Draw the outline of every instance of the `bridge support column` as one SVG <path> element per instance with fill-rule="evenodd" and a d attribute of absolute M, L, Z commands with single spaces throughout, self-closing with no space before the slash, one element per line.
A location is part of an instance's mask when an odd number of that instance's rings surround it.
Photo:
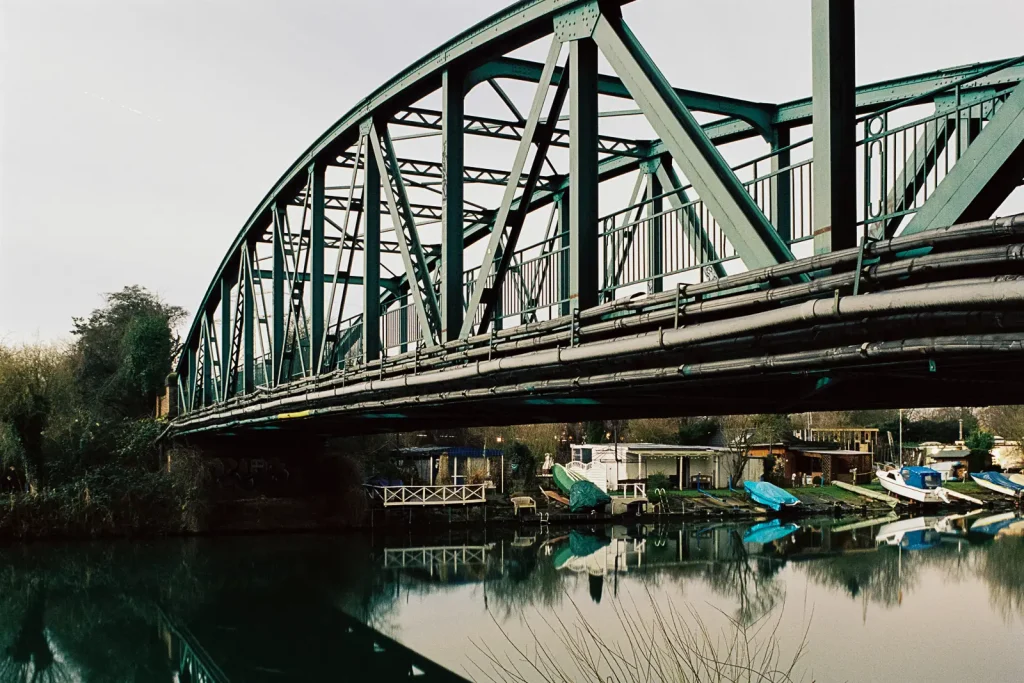
<path fill-rule="evenodd" d="M 220 311 L 221 321 L 218 341 L 220 346 L 219 361 L 220 396 L 225 399 L 228 395 L 228 380 L 230 373 L 231 352 L 233 335 L 231 297 L 231 290 L 234 283 L 228 278 L 228 273 L 233 272 L 234 268 L 225 268 L 225 270 L 220 282 Z"/>
<path fill-rule="evenodd" d="M 311 289 L 310 332 L 309 352 L 311 375 L 319 374 L 321 366 L 320 353 L 324 330 L 324 221 L 325 199 L 325 164 L 315 162 L 310 169 L 311 198 L 310 237 L 310 258 L 311 270 L 310 285 Z"/>
<path fill-rule="evenodd" d="M 204 311 L 205 321 L 204 329 L 202 337 L 204 359 L 203 366 L 202 389 L 202 405 L 206 406 L 213 405 L 215 396 L 213 365 L 213 350 L 216 346 L 211 340 L 211 332 L 214 326 L 213 308 Z"/>
<path fill-rule="evenodd" d="M 201 333 L 195 341 L 195 345 L 190 348 L 189 379 L 189 387 L 188 398 L 190 411 L 194 409 L 202 404 L 201 397 L 197 395 L 198 384 L 201 380 L 198 371 L 198 365 L 201 346 Z"/>
<path fill-rule="evenodd" d="M 463 182 L 464 166 L 464 79 L 461 74 L 446 70 L 442 78 L 442 168 L 441 293 L 441 342 L 458 339 L 462 327 L 464 314 L 463 287 L 464 249 L 463 217 L 464 191 Z"/>
<path fill-rule="evenodd" d="M 271 386 L 277 386 L 281 381 L 284 351 L 285 347 L 285 323 L 286 313 L 284 297 L 285 269 L 285 247 L 283 243 L 283 235 L 284 231 L 283 220 L 284 208 L 281 204 L 275 203 L 271 210 L 273 225 L 272 288 L 272 320 L 273 324 L 272 339 L 272 375 Z"/>
<path fill-rule="evenodd" d="M 253 289 L 252 256 L 254 252 L 251 245 L 246 244 L 244 257 L 246 266 L 243 271 L 243 280 L 240 284 L 239 296 L 243 296 L 242 357 L 243 393 L 248 394 L 255 392 L 254 329 L 260 324 L 255 318 L 255 302 Z"/>
<path fill-rule="evenodd" d="M 814 253 L 819 254 L 854 247 L 858 244 L 856 204 L 857 190 L 856 161 L 854 0 L 812 0 L 812 74 L 813 80 L 812 103 L 813 151 L 813 233 Z"/>
<path fill-rule="evenodd" d="M 400 348 L 400 353 L 405 353 L 408 349 L 409 318 L 410 314 L 409 303 L 409 297 L 407 294 L 400 297 L 399 302 L 401 313 L 398 317 L 399 331 L 398 329 Z"/>
<path fill-rule="evenodd" d="M 568 192 L 562 192 L 556 200 L 559 241 L 561 250 L 559 262 L 558 297 L 560 301 L 559 308 L 559 315 L 564 316 L 571 314 L 570 290 L 570 259 L 571 245 L 569 227 L 569 211 Z"/>
<path fill-rule="evenodd" d="M 770 170 L 778 175 L 773 175 L 770 181 L 771 220 L 780 238 L 786 242 L 792 239 L 792 175 L 790 171 L 779 171 L 790 166 L 791 162 L 791 155 L 788 148 L 791 143 L 791 133 L 789 127 L 774 127 L 770 143 L 773 154 Z"/>
<path fill-rule="evenodd" d="M 655 293 L 663 291 L 663 280 L 661 276 L 664 271 L 662 218 L 663 200 L 660 196 L 664 190 L 657 172 L 661 162 L 660 158 L 645 162 L 643 167 L 647 177 L 646 191 L 647 213 L 647 255 L 649 283 L 648 288 L 648 293 Z"/>
<path fill-rule="evenodd" d="M 597 77 L 597 46 L 590 37 L 574 39 L 570 44 L 569 76 L 570 82 L 570 154 L 569 203 L 570 284 L 569 299 L 570 309 L 586 309 L 599 304 L 598 231 L 598 100 Z"/>
<path fill-rule="evenodd" d="M 372 155 L 368 153 L 365 158 L 363 203 L 365 235 L 364 242 L 364 251 L 363 322 L 362 326 L 363 340 L 363 361 L 368 362 L 380 359 L 380 205 L 381 179 L 379 167 Z M 370 151 L 371 140 L 366 140 L 366 149 Z M 371 129 L 367 124 L 367 136 Z M 411 282 L 409 286 L 417 286 Z"/>

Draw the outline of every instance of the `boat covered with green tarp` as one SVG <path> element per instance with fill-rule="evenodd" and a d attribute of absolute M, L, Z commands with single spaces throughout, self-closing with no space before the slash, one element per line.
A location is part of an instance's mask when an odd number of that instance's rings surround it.
<path fill-rule="evenodd" d="M 569 496 L 569 507 L 571 513 L 584 512 L 600 508 L 611 502 L 610 496 L 594 484 L 588 480 L 577 481 L 571 486 Z"/>

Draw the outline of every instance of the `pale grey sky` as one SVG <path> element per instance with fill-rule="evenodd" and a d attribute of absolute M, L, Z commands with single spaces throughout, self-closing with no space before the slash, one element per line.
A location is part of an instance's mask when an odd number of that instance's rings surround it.
<path fill-rule="evenodd" d="M 13 342 L 67 338 L 72 315 L 84 315 L 101 302 L 101 293 L 140 283 L 193 313 L 228 245 L 259 200 L 296 157 L 351 106 L 399 70 L 464 29 L 508 4 L 507 0 L 132 0 L 0 0 L 0 341 Z M 767 101 L 782 101 L 810 95 L 809 0 L 640 0 L 625 8 L 626 19 L 666 75 L 678 86 Z M 857 4 L 857 80 L 862 83 L 962 64 L 1024 53 L 1024 4 L 1018 0 L 860 0 Z"/>

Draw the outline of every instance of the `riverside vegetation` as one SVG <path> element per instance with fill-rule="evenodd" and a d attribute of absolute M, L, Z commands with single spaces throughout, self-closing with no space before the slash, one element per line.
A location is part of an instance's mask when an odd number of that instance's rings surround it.
<path fill-rule="evenodd" d="M 0 493 L 5 499 L 0 507 L 0 537 L 79 536 L 136 533 L 172 533 L 197 529 L 204 503 L 201 482 L 203 470 L 196 453 L 177 453 L 170 474 L 161 470 L 155 440 L 163 426 L 152 417 L 155 398 L 162 390 L 171 360 L 179 348 L 173 327 L 185 318 L 185 310 L 165 303 L 142 287 L 128 287 L 105 296 L 105 304 L 86 317 L 73 319 L 71 344 L 0 345 Z"/>

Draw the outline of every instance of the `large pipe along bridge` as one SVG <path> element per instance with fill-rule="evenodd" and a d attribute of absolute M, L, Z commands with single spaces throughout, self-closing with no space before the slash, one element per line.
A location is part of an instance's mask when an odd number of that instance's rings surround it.
<path fill-rule="evenodd" d="M 627 24 L 630 3 L 522 0 L 461 34 L 384 84 L 329 129 L 289 168 L 252 213 L 223 257 L 188 332 L 170 387 L 176 398 L 169 434 L 223 434 L 260 430 L 359 433 L 463 425 L 669 415 L 1024 402 L 1024 215 L 1012 215 L 1024 174 L 1024 55 L 856 86 L 853 0 L 811 2 L 813 91 L 809 98 L 774 105 L 672 87 Z"/>

